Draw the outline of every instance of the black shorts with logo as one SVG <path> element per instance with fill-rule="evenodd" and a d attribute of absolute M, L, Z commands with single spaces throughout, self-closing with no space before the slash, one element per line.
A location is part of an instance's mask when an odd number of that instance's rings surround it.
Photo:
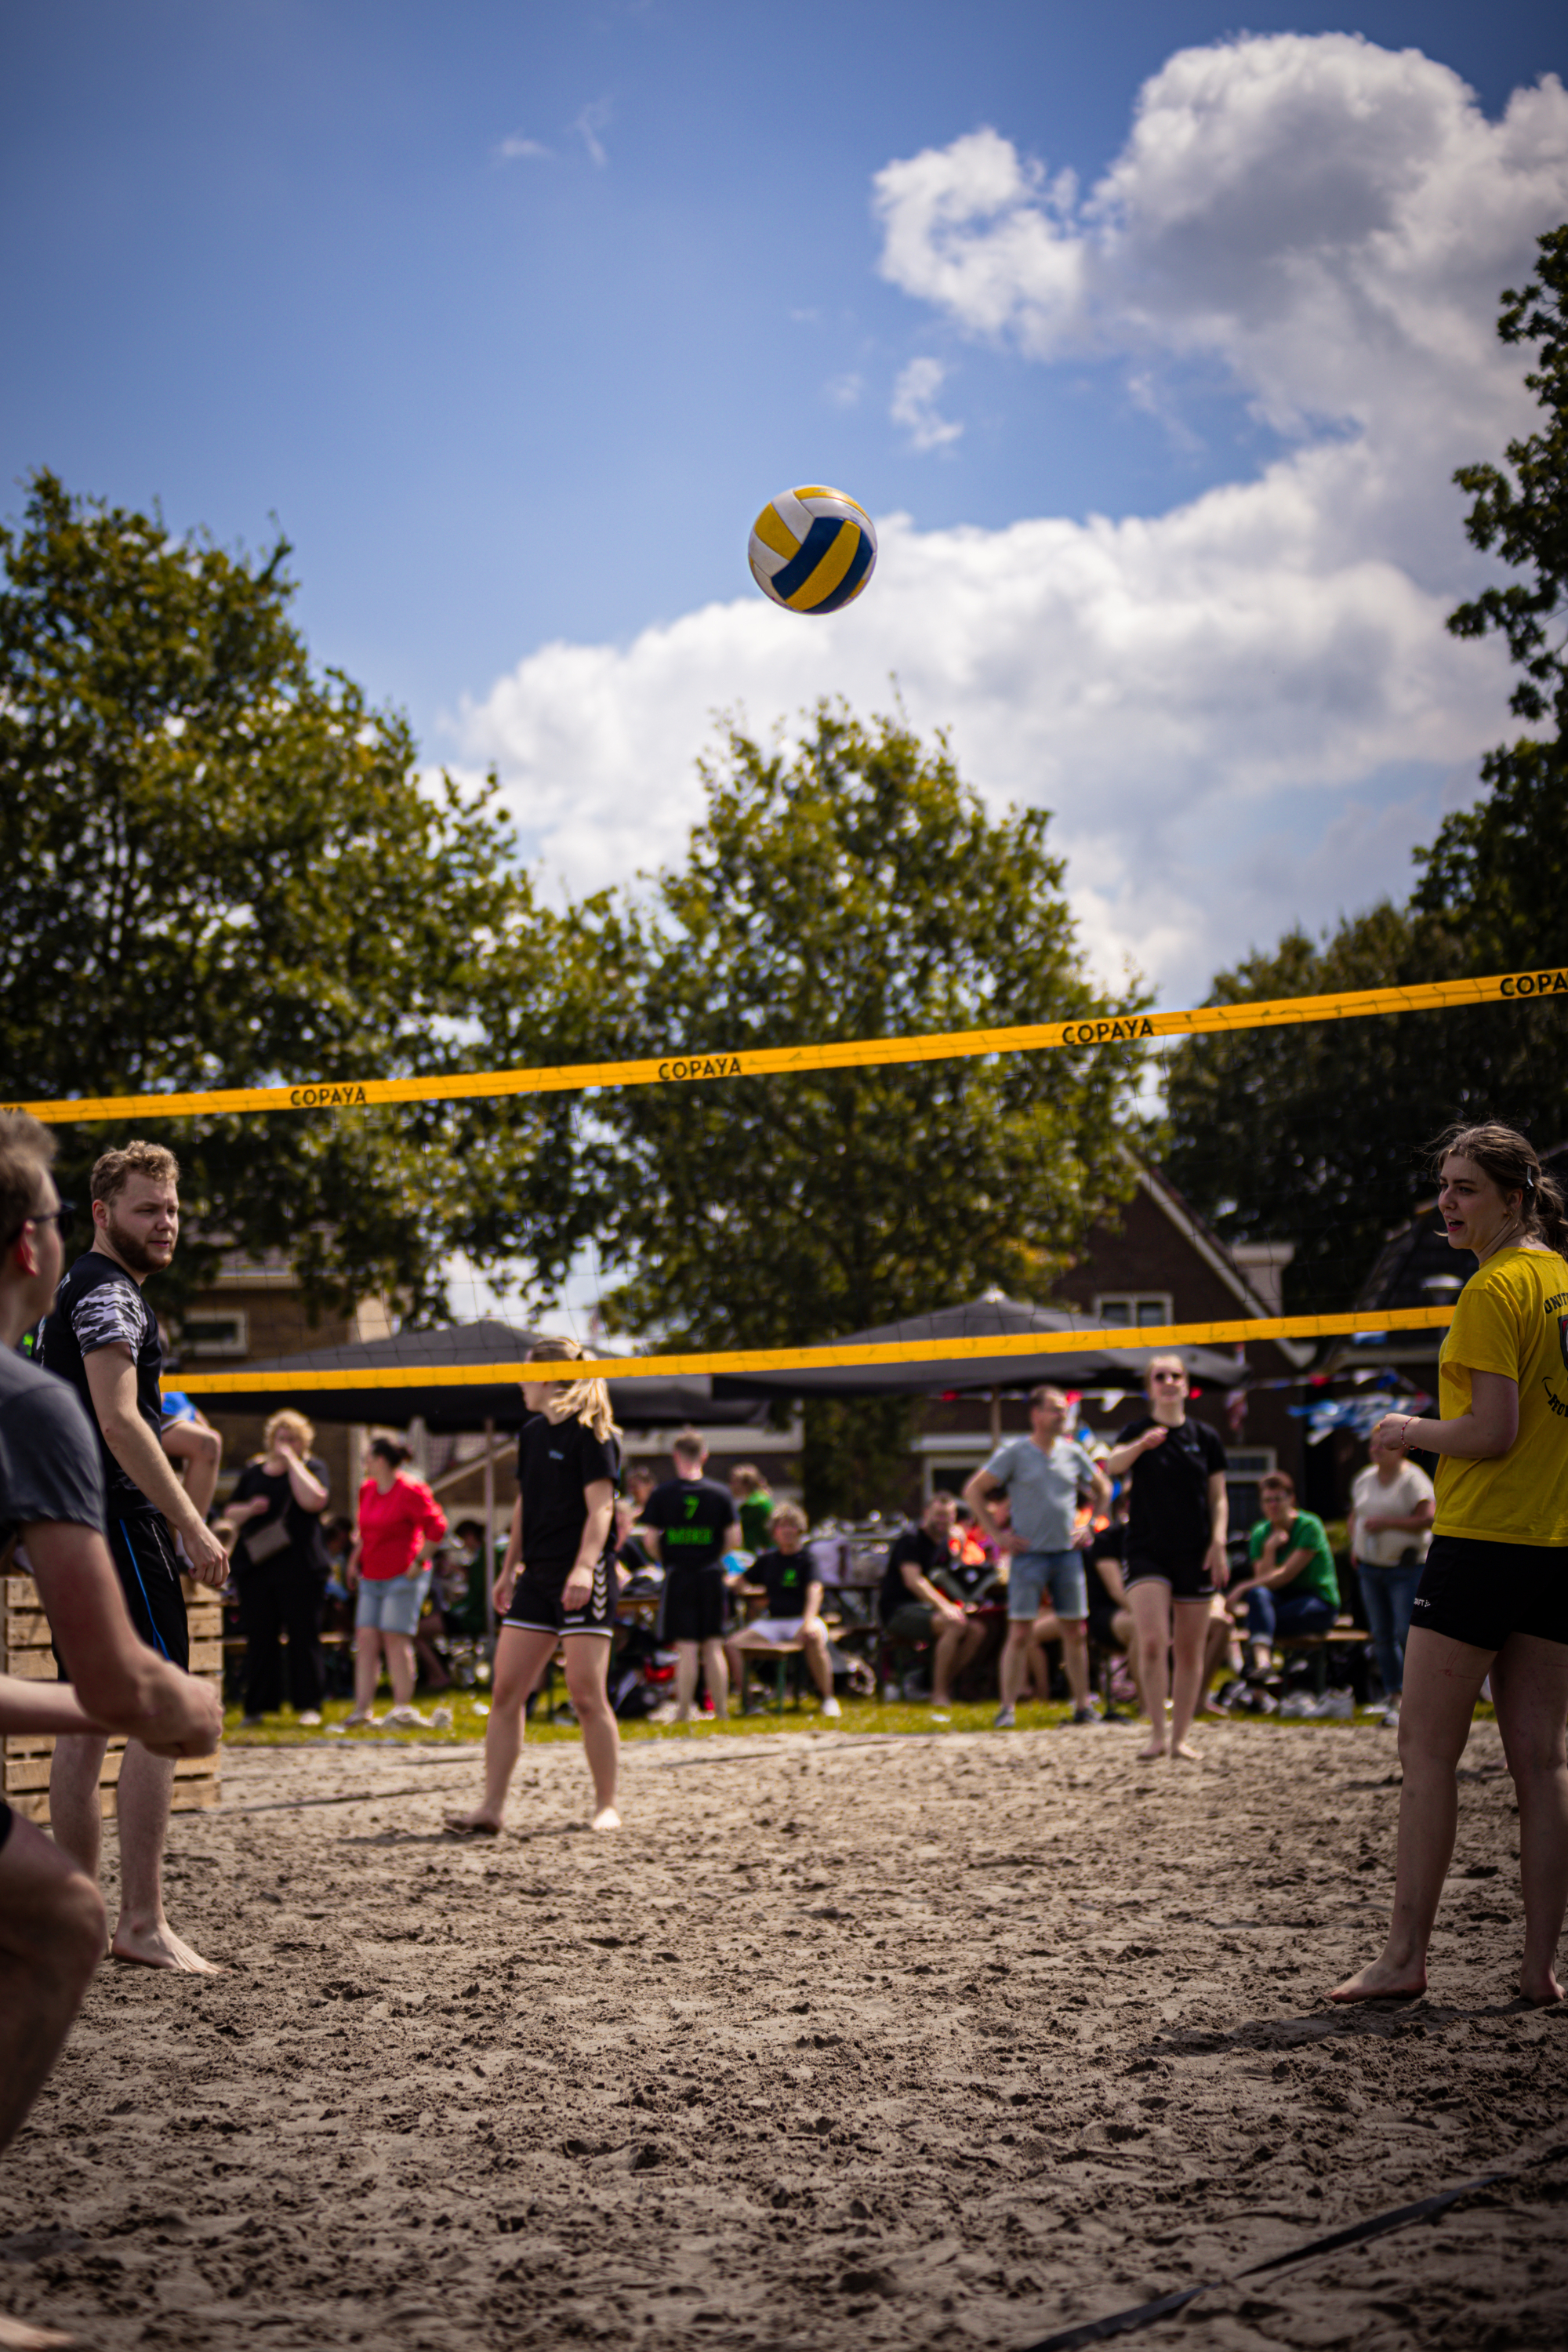
<path fill-rule="evenodd" d="M 1568 1645 L 1568 1547 L 1536 1547 L 1438 1534 L 1433 1538 L 1412 1608 L 1411 1626 L 1438 1633 L 1477 1648 L 1497 1651 L 1514 1632 Z"/>
<path fill-rule="evenodd" d="M 561 1635 L 585 1633 L 608 1637 L 614 1634 L 615 1614 L 612 1560 L 603 1558 L 595 1566 L 589 1599 L 582 1607 L 567 1611 L 562 1598 L 571 1564 L 556 1569 L 524 1566 L 501 1622 L 525 1630 L 550 1632 Z"/>
<path fill-rule="evenodd" d="M 661 1596 L 658 1638 L 662 1643 L 705 1642 L 721 1639 L 724 1633 L 726 1591 L 724 1572 L 720 1567 L 706 1569 L 671 1569 L 667 1574 Z"/>
<path fill-rule="evenodd" d="M 135 1631 L 142 1641 L 184 1671 L 189 1668 L 189 1634 L 180 1562 L 170 1531 L 161 1515 L 123 1518 L 110 1510 L 107 1533 L 110 1550 Z"/>
<path fill-rule="evenodd" d="M 1169 1586 L 1173 1601 L 1189 1601 L 1211 1600 L 1215 1589 L 1207 1567 L 1206 1548 L 1203 1550 L 1181 1552 L 1168 1555 L 1133 1554 L 1127 1560 L 1123 1573 L 1124 1586 L 1129 1590 L 1138 1581 L 1161 1581 Z"/>

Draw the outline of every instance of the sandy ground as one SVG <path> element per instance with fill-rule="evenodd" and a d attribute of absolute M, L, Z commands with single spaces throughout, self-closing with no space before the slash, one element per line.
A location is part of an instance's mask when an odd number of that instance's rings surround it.
<path fill-rule="evenodd" d="M 469 1755 L 403 1748 L 257 1752 L 231 1760 L 224 1811 L 175 1822 L 170 1908 L 178 1926 L 232 1970 L 206 1982 L 105 1968 L 61 2066 L 0 2177 L 0 2307 L 51 2318 L 98 2347 L 517 2347 L 589 2341 L 652 2347 L 1030 2346 L 1058 2329 L 1251 2262 L 1567 2137 L 1568 2018 L 1523 2012 L 1511 1999 L 1520 1928 L 1511 1792 L 1490 1727 L 1473 1738 L 1431 1999 L 1413 2008 L 1335 2013 L 1321 1990 L 1373 1949 L 1389 1890 L 1397 1789 L 1391 1734 L 1237 1726 L 1206 1732 L 1202 1772 L 1137 1766 L 1132 1727 L 871 1743 L 822 1737 L 647 1744 L 626 1754 L 625 1833 L 596 1839 L 583 1829 L 586 1780 L 574 1746 L 525 1753 L 511 1838 L 458 1847 L 439 1835 L 441 1807 L 476 1780 Z M 1568 2339 L 1568 2150 L 1424 2225 L 1250 2288 L 1229 2287 L 1134 2341 L 1152 2347 L 1555 2347 Z"/>

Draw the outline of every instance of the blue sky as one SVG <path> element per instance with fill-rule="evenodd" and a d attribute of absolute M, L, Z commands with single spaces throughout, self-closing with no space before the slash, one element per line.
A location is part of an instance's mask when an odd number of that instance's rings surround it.
<path fill-rule="evenodd" d="M 592 845 L 552 819 L 551 797 L 600 773 L 604 751 L 568 740 L 572 693 L 624 697 L 623 747 L 639 742 L 654 672 L 669 779 L 700 745 L 691 713 L 738 693 L 749 709 L 898 668 L 921 723 L 953 718 L 961 753 L 995 796 L 1038 789 L 1058 808 L 1098 951 L 1137 954 L 1171 992 L 1298 911 L 1315 920 L 1373 893 L 1468 776 L 1502 708 L 1496 668 L 1468 670 L 1448 739 L 1390 722 L 1278 757 L 1292 701 L 1258 722 L 1269 756 L 1209 814 L 1236 861 L 1218 908 L 1194 880 L 1169 937 L 1072 802 L 1073 743 L 1053 744 L 1016 677 L 951 680 L 921 639 L 961 625 L 919 582 L 947 578 L 963 533 L 998 566 L 1020 524 L 1213 514 L 1204 499 L 1372 426 L 1356 394 L 1327 392 L 1292 416 L 1247 325 L 1187 331 L 1205 297 L 1164 230 L 1146 266 L 1173 289 L 1153 330 L 1123 273 L 1089 324 L 1046 320 L 1025 287 L 1001 329 L 987 326 L 971 278 L 950 297 L 928 249 L 890 277 L 889 214 L 873 215 L 876 175 L 992 128 L 1023 163 L 1078 175 L 1076 234 L 1096 253 L 1084 196 L 1128 148 L 1140 94 L 1182 49 L 1222 52 L 1229 14 L 1185 5 L 205 5 L 13 0 L 0 21 L 0 225 L 11 326 L 0 413 L 5 482 L 47 463 L 71 485 L 258 546 L 275 517 L 295 544 L 300 614 L 314 649 L 408 711 L 433 758 L 500 761 L 527 839 L 571 883 L 606 878 L 670 847 L 695 804 L 673 781 L 661 784 L 664 830 L 640 818 L 637 776 L 595 806 Z M 698 654 L 692 614 L 752 596 L 743 562 L 750 518 L 771 492 L 802 479 L 837 481 L 895 527 L 879 635 L 817 636 L 777 674 L 722 630 Z M 1384 52 L 1414 46 L 1470 86 L 1486 124 L 1563 58 L 1559 9 L 1503 4 L 1484 11 L 1441 5 L 1249 10 L 1251 35 L 1358 33 Z M 1426 530 L 1403 525 L 1336 559 L 1332 625 L 1304 624 L 1301 677 L 1330 635 L 1355 636 L 1352 574 L 1392 566 L 1390 664 L 1431 662 L 1427 607 L 1465 580 L 1460 502 L 1435 475 Z M 1489 335 L 1496 268 L 1568 210 L 1568 176 L 1554 148 L 1462 288 Z M 1128 772 L 1170 731 L 1173 793 L 1210 758 L 1187 709 L 1128 715 Z M 1451 402 L 1458 451 L 1494 416 L 1479 396 Z M 1321 191 L 1301 197 L 1305 226 L 1325 254 L 1338 236 Z M 1046 547 L 1041 564 L 1089 560 L 1082 536 Z M 1411 117 L 1413 143 L 1474 136 Z M 578 667 L 539 668 L 549 646 L 584 649 Z M 926 411 L 908 393 L 914 361 L 936 384 Z M 1045 217 L 1033 180 L 1008 218 Z M 782 631 L 834 628 L 768 613 Z"/>

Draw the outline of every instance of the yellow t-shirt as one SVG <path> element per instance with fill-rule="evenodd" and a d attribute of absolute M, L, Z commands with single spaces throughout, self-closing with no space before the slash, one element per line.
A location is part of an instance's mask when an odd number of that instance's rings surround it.
<path fill-rule="evenodd" d="M 1436 1534 L 1542 1547 L 1568 1545 L 1568 1265 L 1555 1251 L 1515 1249 L 1500 1254 L 1472 1276 L 1461 1294 L 1439 1360 L 1439 1404 L 1443 1420 L 1460 1417 L 1471 1410 L 1471 1372 L 1498 1373 L 1518 1381 L 1519 1433 L 1505 1455 L 1478 1461 L 1441 1456 L 1436 1472 Z"/>

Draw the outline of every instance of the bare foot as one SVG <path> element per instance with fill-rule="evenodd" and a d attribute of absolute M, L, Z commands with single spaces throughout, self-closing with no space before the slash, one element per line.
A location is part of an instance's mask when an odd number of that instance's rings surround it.
<path fill-rule="evenodd" d="M 1522 1997 L 1535 2006 L 1544 2008 L 1561 2003 L 1564 1998 L 1564 1990 L 1549 1966 L 1542 1978 L 1536 1978 L 1521 1969 L 1521 1990 Z"/>
<path fill-rule="evenodd" d="M 595 1832 L 618 1830 L 622 1825 L 621 1817 L 613 1804 L 603 1808 L 593 1817 L 591 1827 Z"/>
<path fill-rule="evenodd" d="M 1335 2003 L 1345 2004 L 1381 1999 L 1415 1999 L 1426 1990 L 1426 1974 L 1424 1960 L 1416 1959 L 1396 1966 L 1380 1958 L 1331 1990 L 1327 1997 Z"/>
<path fill-rule="evenodd" d="M 53 2348 L 75 2346 L 80 2339 L 57 2330 L 39 2326 L 0 2315 L 0 2352 L 53 2352 Z"/>
<path fill-rule="evenodd" d="M 1166 1751 L 1163 1739 L 1152 1739 L 1143 1748 L 1138 1751 L 1137 1760 L 1157 1760 L 1164 1758 Z"/>
<path fill-rule="evenodd" d="M 1173 1747 L 1170 1752 L 1172 1760 L 1201 1761 L 1201 1752 L 1188 1741 L 1184 1740 Z"/>
<path fill-rule="evenodd" d="M 481 1806 L 467 1813 L 447 1813 L 444 1819 L 444 1827 L 448 1833 L 462 1836 L 493 1837 L 500 1834 L 502 1826 L 500 1817 Z"/>
<path fill-rule="evenodd" d="M 118 1925 L 110 1947 L 110 1958 L 181 1973 L 202 1974 L 225 1973 L 221 1966 L 204 1958 L 174 1932 L 165 1921 L 147 1930 Z"/>

